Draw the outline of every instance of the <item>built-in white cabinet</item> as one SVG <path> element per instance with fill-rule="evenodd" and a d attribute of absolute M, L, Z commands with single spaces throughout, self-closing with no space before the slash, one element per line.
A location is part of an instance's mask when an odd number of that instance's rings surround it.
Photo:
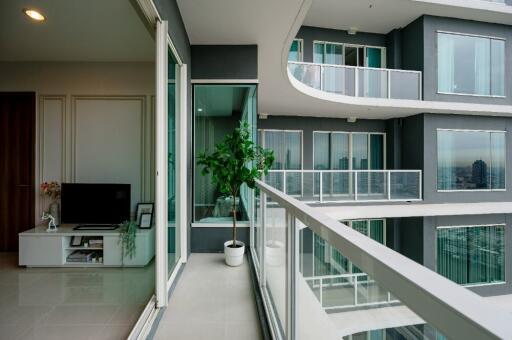
<path fill-rule="evenodd" d="M 137 230 L 136 237 L 136 251 L 132 258 L 126 256 L 122 257 L 122 245 L 119 236 L 119 230 L 92 231 L 74 230 L 74 225 L 63 225 L 55 232 L 46 232 L 46 227 L 37 227 L 26 231 L 19 234 L 19 266 L 36 267 L 34 266 L 47 267 L 65 266 L 70 267 L 96 267 L 109 266 L 113 267 L 128 266 L 146 266 L 153 259 L 155 252 L 155 237 L 154 228 Z M 82 251 L 95 254 L 90 260 L 86 261 L 71 262 L 68 256 L 76 251 Z M 71 245 L 72 237 L 81 237 L 85 239 L 95 239 L 98 244 Z"/>

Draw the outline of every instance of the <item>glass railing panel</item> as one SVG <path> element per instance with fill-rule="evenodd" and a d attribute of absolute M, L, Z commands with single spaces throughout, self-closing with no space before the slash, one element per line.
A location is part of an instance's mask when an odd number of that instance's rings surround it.
<path fill-rule="evenodd" d="M 290 171 L 283 172 L 286 177 L 286 194 L 290 195 L 291 196 L 302 196 L 302 182 L 303 184 L 302 175 L 303 175 L 302 171 L 296 171 L 290 170 Z"/>
<path fill-rule="evenodd" d="M 421 96 L 420 91 L 421 73 L 417 72 L 409 72 L 394 70 L 390 72 L 390 97 L 394 99 L 399 99 L 420 100 Z"/>
<path fill-rule="evenodd" d="M 260 265 L 261 259 L 261 254 L 263 241 L 262 238 L 262 229 L 263 227 L 262 214 L 260 202 L 260 194 L 259 190 L 254 190 L 254 197 L 255 195 L 254 204 L 255 206 L 253 216 L 254 216 L 253 225 L 253 234 L 254 246 L 255 264 L 258 270 Z"/>
<path fill-rule="evenodd" d="M 266 200 L 266 207 L 264 221 L 265 219 L 264 232 L 265 238 L 263 250 L 264 252 L 264 264 L 266 273 L 265 278 L 266 292 L 271 303 L 278 326 L 278 330 L 285 338 L 286 320 L 286 254 L 287 250 L 286 245 L 286 210 L 276 204 Z"/>
<path fill-rule="evenodd" d="M 328 92 L 345 95 L 351 96 L 355 96 L 355 68 L 350 67 L 338 66 L 323 65 L 322 82 L 322 90 Z"/>
<path fill-rule="evenodd" d="M 358 73 L 358 97 L 383 98 L 388 98 L 388 71 L 384 69 L 359 68 L 357 71 Z"/>
<path fill-rule="evenodd" d="M 316 89 L 321 89 L 321 78 L 322 68 L 320 64 L 291 63 L 289 63 L 288 66 L 290 73 L 298 80 L 306 85 Z"/>
<path fill-rule="evenodd" d="M 387 182 L 388 172 L 380 171 L 359 171 L 357 175 L 358 179 L 357 182 L 358 186 L 357 189 L 358 195 L 357 200 L 387 200 Z"/>
<path fill-rule="evenodd" d="M 322 181 L 322 201 L 353 201 L 355 198 L 355 193 L 354 189 L 355 181 L 355 173 L 348 171 L 326 171 L 321 173 Z"/>
<path fill-rule="evenodd" d="M 263 176 L 264 182 L 277 189 L 284 192 L 284 180 L 285 172 L 283 171 L 270 171 L 264 177 Z"/>
<path fill-rule="evenodd" d="M 408 172 L 403 171 L 403 172 L 390 172 L 391 195 L 390 199 L 397 200 L 404 200 L 421 199 L 421 173 L 412 171 Z"/>

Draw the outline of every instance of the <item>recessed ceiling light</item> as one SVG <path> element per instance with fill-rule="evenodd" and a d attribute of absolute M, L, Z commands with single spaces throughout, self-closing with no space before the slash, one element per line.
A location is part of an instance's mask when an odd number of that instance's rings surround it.
<path fill-rule="evenodd" d="M 198 112 L 202 112 L 204 110 L 202 108 L 198 108 L 197 110 Z"/>
<path fill-rule="evenodd" d="M 25 9 L 27 8 L 23 9 L 23 14 L 24 12 L 27 16 L 36 21 L 43 21 L 46 19 L 45 16 L 38 11 L 34 9 Z"/>

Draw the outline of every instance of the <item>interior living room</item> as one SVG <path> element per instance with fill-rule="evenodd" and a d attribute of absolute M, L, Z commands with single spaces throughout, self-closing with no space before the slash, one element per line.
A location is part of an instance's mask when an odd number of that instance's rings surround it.
<path fill-rule="evenodd" d="M 0 339 L 122 339 L 136 334 L 138 320 L 142 318 L 155 293 L 155 113 L 155 44 L 153 35 L 131 1 L 39 1 L 36 7 L 27 7 L 27 1 L 4 1 L 0 6 L 1 31 L 0 36 L 0 175 L 2 185 L 0 206 Z M 174 266 L 176 248 L 171 241 L 169 248 L 169 268 Z M 174 224 L 169 223 L 169 239 L 175 239 Z"/>

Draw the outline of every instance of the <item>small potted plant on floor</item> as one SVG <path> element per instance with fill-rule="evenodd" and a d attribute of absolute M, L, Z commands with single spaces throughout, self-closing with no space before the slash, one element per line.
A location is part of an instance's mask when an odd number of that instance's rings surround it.
<path fill-rule="evenodd" d="M 236 220 L 237 208 L 236 199 L 240 192 L 241 185 L 246 184 L 250 189 L 255 189 L 255 181 L 268 172 L 274 161 L 274 156 L 272 151 L 264 149 L 262 147 L 255 145 L 251 138 L 248 123 L 243 123 L 231 133 L 226 135 L 222 141 L 216 145 L 213 153 L 209 154 L 204 153 L 199 155 L 197 164 L 203 167 L 202 172 L 203 176 L 211 174 L 212 182 L 217 185 L 220 192 L 230 197 L 232 204 L 232 240 L 224 242 L 224 251 L 226 264 L 230 266 L 240 266 L 243 262 L 243 257 L 245 250 L 245 244 L 241 241 L 237 240 L 236 225 L 237 219 Z"/>

